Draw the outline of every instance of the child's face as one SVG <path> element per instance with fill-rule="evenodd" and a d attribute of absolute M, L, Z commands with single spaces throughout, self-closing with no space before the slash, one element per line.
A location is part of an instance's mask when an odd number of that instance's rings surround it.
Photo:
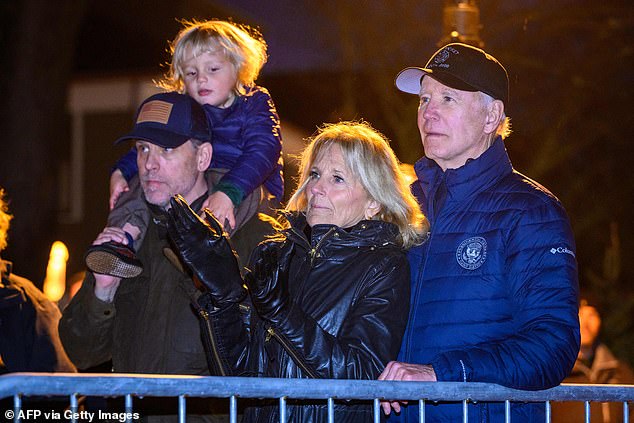
<path fill-rule="evenodd" d="M 196 100 L 199 104 L 207 104 L 221 108 L 225 108 L 231 105 L 235 96 L 234 90 L 237 82 L 237 73 L 234 67 L 225 57 L 221 52 L 203 52 L 196 56 L 189 47 L 185 52 L 185 59 L 182 66 L 186 93 Z"/>

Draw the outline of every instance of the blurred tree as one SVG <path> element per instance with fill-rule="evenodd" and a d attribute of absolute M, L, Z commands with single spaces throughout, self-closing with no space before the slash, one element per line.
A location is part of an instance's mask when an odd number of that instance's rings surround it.
<path fill-rule="evenodd" d="M 2 62 L 0 126 L 2 149 L 0 156 L 0 183 L 6 190 L 14 218 L 11 233 L 20 235 L 11 238 L 10 246 L 5 253 L 6 258 L 15 261 L 16 271 L 35 281 L 42 281 L 46 267 L 48 250 L 52 240 L 57 207 L 57 170 L 58 143 L 67 129 L 65 108 L 67 87 L 73 60 L 76 32 L 87 4 L 85 0 L 10 0 L 0 2 L 0 15 Z"/>

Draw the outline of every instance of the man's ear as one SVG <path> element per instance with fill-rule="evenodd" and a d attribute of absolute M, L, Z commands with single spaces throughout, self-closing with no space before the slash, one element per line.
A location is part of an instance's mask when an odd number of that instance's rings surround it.
<path fill-rule="evenodd" d="M 197 166 L 198 171 L 204 172 L 208 169 L 211 162 L 212 157 L 213 153 L 213 148 L 211 143 L 205 142 L 198 147 L 196 152 Z"/>
<path fill-rule="evenodd" d="M 485 129 L 485 133 L 496 133 L 497 129 L 501 123 L 504 116 L 504 103 L 499 100 L 494 100 L 487 105 L 486 117 L 484 131 Z"/>

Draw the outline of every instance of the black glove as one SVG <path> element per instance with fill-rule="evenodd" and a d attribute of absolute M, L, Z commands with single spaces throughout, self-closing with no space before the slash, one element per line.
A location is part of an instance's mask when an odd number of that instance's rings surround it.
<path fill-rule="evenodd" d="M 292 248 L 286 248 L 284 253 L 281 252 L 281 244 L 274 242 L 269 242 L 264 244 L 257 259 L 253 264 L 253 269 L 245 278 L 251 293 L 251 298 L 259 316 L 263 319 L 274 323 L 280 319 L 284 319 L 290 308 L 291 302 L 288 290 L 288 270 L 289 264 L 286 258 L 291 254 Z"/>
<path fill-rule="evenodd" d="M 169 236 L 179 252 L 184 262 L 191 268 L 195 275 L 205 286 L 212 296 L 218 307 L 224 304 L 239 302 L 244 296 L 245 292 L 236 254 L 227 239 L 223 234 L 222 227 L 209 211 L 205 209 L 205 220 L 199 217 L 189 206 L 184 198 L 180 195 L 176 195 L 170 199 L 171 208 L 169 212 L 170 220 L 168 227 Z"/>

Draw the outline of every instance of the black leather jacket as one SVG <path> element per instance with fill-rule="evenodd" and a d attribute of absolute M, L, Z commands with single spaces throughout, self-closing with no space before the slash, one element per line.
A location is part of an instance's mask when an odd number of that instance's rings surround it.
<path fill-rule="evenodd" d="M 310 231 L 310 241 L 305 234 L 306 222 L 303 215 L 289 216 L 291 227 L 269 242 L 280 242 L 282 251 L 293 249 L 292 254 L 280 254 L 288 260 L 280 265 L 289 268 L 289 294 L 294 305 L 286 320 L 276 325 L 263 322 L 249 304 L 234 304 L 226 308 L 208 312 L 217 374 L 289 378 L 376 379 L 389 361 L 397 357 L 409 310 L 410 272 L 405 253 L 395 242 L 398 232 L 396 225 L 380 221 L 362 221 L 348 230 L 331 225 L 315 225 Z M 313 404 L 305 401 L 295 405 L 289 400 L 287 408 L 288 421 L 301 422 L 327 421 L 327 408 L 325 401 Z M 335 406 L 336 422 L 372 421 L 371 404 L 353 405 L 344 402 Z M 278 406 L 251 407 L 245 411 L 245 422 L 279 422 Z M 252 263 L 261 251 L 258 247 L 252 257 Z"/>

